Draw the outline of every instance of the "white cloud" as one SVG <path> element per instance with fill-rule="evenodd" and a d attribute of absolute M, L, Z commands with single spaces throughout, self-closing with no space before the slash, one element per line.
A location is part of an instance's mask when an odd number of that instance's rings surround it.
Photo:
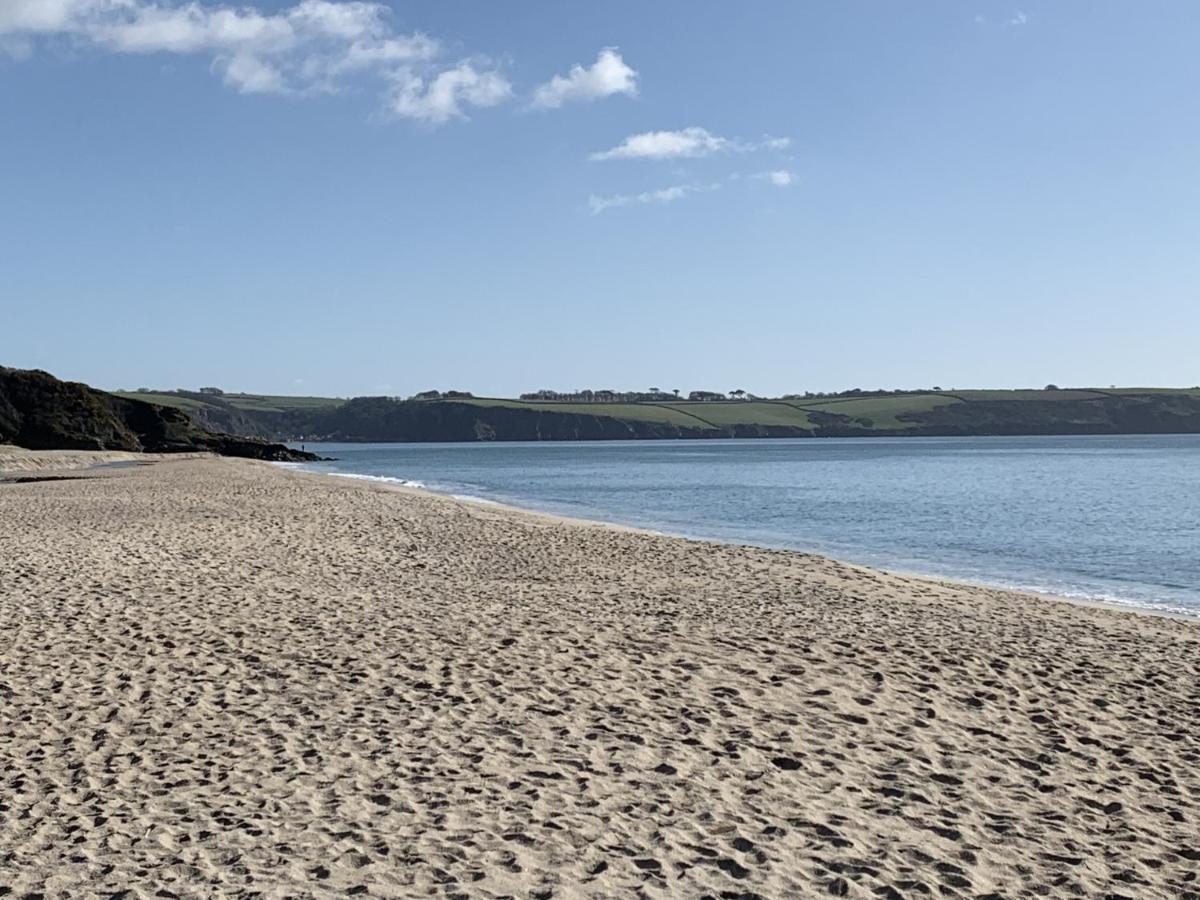
<path fill-rule="evenodd" d="M 657 159 L 699 158 L 725 152 L 750 152 L 767 149 L 780 151 L 791 145 L 790 139 L 767 137 L 757 142 L 745 142 L 716 135 L 701 127 L 693 126 L 675 131 L 658 131 L 641 133 L 629 136 L 616 146 L 608 150 L 592 153 L 589 158 L 598 161 L 620 159 Z"/>
<path fill-rule="evenodd" d="M 667 204 L 684 198 L 695 193 L 712 191 L 720 188 L 719 183 L 709 185 L 677 185 L 666 188 L 629 195 L 614 195 L 603 197 L 593 195 L 589 197 L 588 208 L 594 216 L 609 209 L 638 204 Z"/>
<path fill-rule="evenodd" d="M 330 71 L 335 74 L 395 63 L 408 63 L 431 59 L 438 55 L 440 48 L 437 41 L 422 34 L 418 33 L 410 36 L 356 40 L 335 60 L 331 60 Z"/>
<path fill-rule="evenodd" d="M 194 2 L 181 7 L 162 7 L 151 5 L 128 6 L 124 14 L 86 22 L 84 34 L 94 41 L 119 52 L 136 53 L 194 53 L 203 51 L 240 53 L 244 56 L 277 55 L 294 48 L 300 38 L 287 16 L 265 16 L 252 9 L 206 8 Z"/>
<path fill-rule="evenodd" d="M 0 4 L 0 33 L 22 32 L 35 33 L 48 33 L 64 30 L 77 18 L 88 13 L 93 8 L 100 5 L 94 0 L 3 0 Z"/>
<path fill-rule="evenodd" d="M 465 118 L 463 106 L 490 107 L 502 103 L 511 96 L 511 85 L 504 76 L 495 71 L 478 70 L 469 60 L 452 69 L 441 72 L 429 80 L 409 72 L 401 72 L 397 78 L 397 84 L 389 105 L 391 110 L 397 115 L 433 124 L 440 124 L 455 118 Z"/>
<path fill-rule="evenodd" d="M 637 72 L 625 63 L 616 48 L 604 48 L 600 52 L 595 63 L 589 68 L 578 64 L 571 68 L 567 76 L 555 75 L 550 81 L 535 88 L 532 104 L 535 108 L 549 109 L 560 107 L 570 101 L 589 101 L 619 94 L 637 96 Z"/>
<path fill-rule="evenodd" d="M 1027 24 L 1029 20 L 1028 16 L 1025 12 L 1018 10 L 1008 24 L 1015 26 L 1022 26 Z"/>
<path fill-rule="evenodd" d="M 222 62 L 225 83 L 235 88 L 241 93 L 284 93 L 287 89 L 285 80 L 281 72 L 273 66 L 252 55 L 244 55 L 238 54 Z"/>
<path fill-rule="evenodd" d="M 754 178 L 767 181 L 774 186 L 783 188 L 791 186 L 794 182 L 795 178 L 793 173 L 788 170 L 774 170 L 754 174 Z"/>
<path fill-rule="evenodd" d="M 390 108 L 400 115 L 436 124 L 463 116 L 464 106 L 492 106 L 509 98 L 512 88 L 499 72 L 481 70 L 469 60 L 450 67 L 434 63 L 442 48 L 437 40 L 421 33 L 401 34 L 392 28 L 388 5 L 360 0 L 300 0 L 291 6 L 269 12 L 250 6 L 238 7 L 200 2 L 162 3 L 151 0 L 0 0 L 0 43 L 10 54 L 30 52 L 33 41 L 63 39 L 120 54 L 204 55 L 211 58 L 213 68 L 231 88 L 243 93 L 305 93 L 338 91 L 349 78 L 372 78 L 384 87 Z"/>
<path fill-rule="evenodd" d="M 706 129 L 692 126 L 678 131 L 665 131 L 647 132 L 629 136 L 620 144 L 606 151 L 593 153 L 590 158 L 594 160 L 633 159 L 637 158 L 656 159 L 691 158 L 707 156 L 725 149 L 731 144 L 727 139 L 710 133 Z"/>
<path fill-rule="evenodd" d="M 383 20 L 388 10 L 377 3 L 354 0 L 350 2 L 333 2 L 329 0 L 302 0 L 299 4 L 287 12 L 288 18 L 300 30 L 322 34 L 348 41 L 359 40 L 368 36 L 377 37 L 386 32 Z"/>

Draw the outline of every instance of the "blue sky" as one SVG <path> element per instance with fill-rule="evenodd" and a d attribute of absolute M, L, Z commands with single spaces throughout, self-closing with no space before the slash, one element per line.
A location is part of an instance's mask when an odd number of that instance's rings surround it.
<path fill-rule="evenodd" d="M 875 387 L 1194 384 L 1200 382 L 1200 6 L 1186 2 L 855 2 L 341 3 L 320 0 L 240 6 L 143 0 L 0 0 L 0 361 L 112 388 L 202 386 L 280 393 L 401 394 L 438 386 L 501 395 L 544 387 L 747 389 L 759 393 Z"/>

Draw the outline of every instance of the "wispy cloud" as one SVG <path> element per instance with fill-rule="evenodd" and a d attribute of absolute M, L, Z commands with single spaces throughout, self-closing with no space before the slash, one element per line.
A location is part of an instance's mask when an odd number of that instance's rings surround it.
<path fill-rule="evenodd" d="M 648 132 L 632 135 L 611 149 L 591 154 L 592 160 L 632 159 L 638 158 L 653 159 L 693 158 L 706 156 L 725 150 L 730 143 L 727 139 L 713 134 L 701 127 L 690 127 L 677 131 L 662 131 Z"/>
<path fill-rule="evenodd" d="M 589 158 L 596 161 L 623 159 L 650 159 L 654 160 L 704 157 L 726 152 L 749 152 L 764 149 L 781 150 L 790 145 L 790 139 L 767 137 L 757 142 L 745 142 L 716 135 L 701 127 L 694 126 L 675 131 L 657 131 L 634 134 L 608 150 L 592 153 Z"/>
<path fill-rule="evenodd" d="M 337 92 L 350 78 L 370 78 L 380 85 L 394 114 L 435 124 L 464 116 L 464 106 L 494 106 L 511 96 L 511 86 L 500 71 L 470 60 L 456 63 L 441 62 L 441 42 L 420 32 L 402 33 L 392 27 L 388 5 L 360 0 L 305 0 L 270 13 L 251 6 L 230 6 L 193 1 L 169 6 L 150 0 L 0 0 L 0 40 L 31 50 L 35 42 L 62 39 L 118 54 L 206 55 L 225 84 L 244 94 L 298 94 Z"/>
<path fill-rule="evenodd" d="M 533 93 L 532 107 L 542 109 L 558 108 L 569 102 L 594 100 L 620 94 L 636 96 L 638 89 L 638 73 L 624 62 L 617 48 L 609 47 L 601 50 L 595 63 L 589 67 L 578 64 L 572 67 L 566 76 L 556 75 L 549 81 L 537 87 Z"/>
<path fill-rule="evenodd" d="M 712 191 L 719 189 L 719 184 L 707 185 L 678 185 L 656 190 L 626 195 L 612 195 L 605 197 L 593 195 L 589 197 L 588 206 L 591 213 L 595 215 L 610 209 L 639 204 L 665 204 L 675 202 L 693 194 Z"/>
<path fill-rule="evenodd" d="M 789 170 L 773 170 L 758 173 L 753 176 L 755 179 L 767 181 L 772 185 L 776 187 L 785 188 L 791 186 L 795 180 L 794 174 Z"/>
<path fill-rule="evenodd" d="M 981 14 L 977 14 L 973 18 L 974 23 L 981 26 L 1002 27 L 1008 26 L 1015 27 L 1019 27 L 1024 26 L 1030 23 L 1030 17 L 1024 10 L 1016 10 L 1012 15 L 1006 18 L 1002 17 L 990 19 Z"/>

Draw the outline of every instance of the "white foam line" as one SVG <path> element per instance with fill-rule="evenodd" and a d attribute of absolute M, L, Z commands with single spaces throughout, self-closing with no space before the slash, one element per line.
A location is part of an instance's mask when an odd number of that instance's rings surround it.
<path fill-rule="evenodd" d="M 378 476 L 353 473 L 331 472 L 326 472 L 322 474 L 351 479 L 387 483 L 416 488 L 425 488 L 425 483 L 415 480 L 410 480 L 388 476 Z"/>
<path fill-rule="evenodd" d="M 466 494 L 449 494 L 455 499 L 466 502 L 498 506 L 506 505 L 498 501 L 478 496 Z"/>

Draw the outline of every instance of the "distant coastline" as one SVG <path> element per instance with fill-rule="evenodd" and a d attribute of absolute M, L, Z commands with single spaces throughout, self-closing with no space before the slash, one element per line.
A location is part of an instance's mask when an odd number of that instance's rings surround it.
<path fill-rule="evenodd" d="M 1050 386 L 1044 390 L 878 391 L 789 397 L 693 400 L 658 394 L 656 399 L 572 400 L 483 398 L 459 392 L 427 392 L 414 398 L 360 397 L 351 399 L 234 394 L 217 391 L 121 392 L 120 396 L 178 408 L 207 428 L 274 441 L 419 442 L 773 438 L 1126 434 L 1200 434 L 1200 389 L 1090 388 L 1061 389 Z"/>

